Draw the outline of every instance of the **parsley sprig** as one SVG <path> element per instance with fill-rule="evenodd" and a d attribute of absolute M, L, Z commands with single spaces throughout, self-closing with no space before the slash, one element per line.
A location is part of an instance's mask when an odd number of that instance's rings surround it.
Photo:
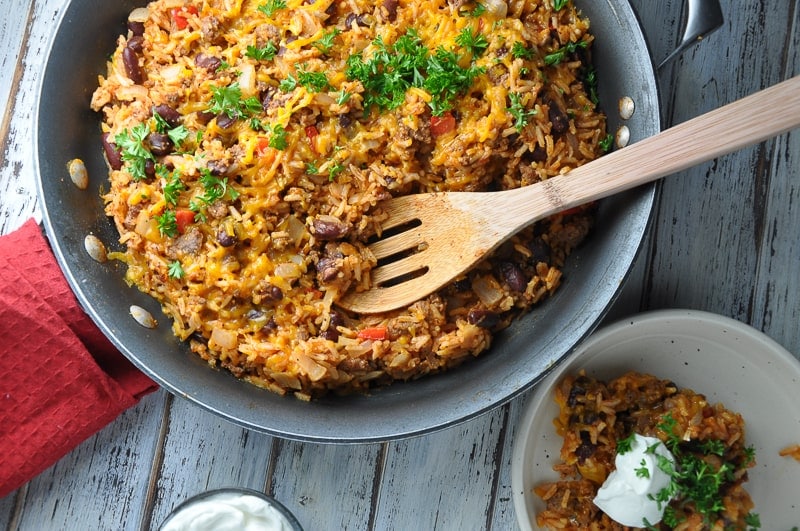
<path fill-rule="evenodd" d="M 147 161 L 155 161 L 155 157 L 143 143 L 151 131 L 149 127 L 146 123 L 140 123 L 130 129 L 126 129 L 114 136 L 114 142 L 120 151 L 122 160 L 125 164 L 133 179 L 137 181 L 142 180 L 146 178 L 145 166 Z"/>
<path fill-rule="evenodd" d="M 584 40 L 580 40 L 575 42 L 571 41 L 566 44 L 555 51 L 545 56 L 544 61 L 547 66 L 554 66 L 559 64 L 566 59 L 568 55 L 574 53 L 579 49 L 588 47 L 588 42 Z"/>
<path fill-rule="evenodd" d="M 263 4 L 259 5 L 257 9 L 268 17 L 272 17 L 278 10 L 284 9 L 288 6 L 285 0 L 268 0 Z"/>
<path fill-rule="evenodd" d="M 259 47 L 252 45 L 248 45 L 246 49 L 245 55 L 250 58 L 261 61 L 270 61 L 276 56 L 278 49 L 276 45 L 273 42 L 269 41 L 263 47 Z"/>
<path fill-rule="evenodd" d="M 520 94 L 516 93 L 509 93 L 509 98 L 511 101 L 511 105 L 507 109 L 508 113 L 515 119 L 514 125 L 517 131 L 520 133 L 529 122 L 529 118 L 533 117 L 536 113 L 536 109 L 526 109 L 522 103 Z"/>
<path fill-rule="evenodd" d="M 230 85 L 221 87 L 215 86 L 210 86 L 211 96 L 211 105 L 206 111 L 216 114 L 224 113 L 230 118 L 236 119 L 245 118 L 262 111 L 261 103 L 257 97 L 253 96 L 246 98 L 242 98 L 242 91 L 237 81 Z"/>

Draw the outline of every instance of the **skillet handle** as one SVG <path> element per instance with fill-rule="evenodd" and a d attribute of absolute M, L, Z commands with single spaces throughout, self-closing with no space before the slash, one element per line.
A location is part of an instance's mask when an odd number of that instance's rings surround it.
<path fill-rule="evenodd" d="M 725 22 L 719 0 L 687 0 L 684 6 L 683 33 L 677 47 L 657 66 L 660 71 L 664 66 L 677 57 L 687 48 L 703 39 L 720 27 Z"/>

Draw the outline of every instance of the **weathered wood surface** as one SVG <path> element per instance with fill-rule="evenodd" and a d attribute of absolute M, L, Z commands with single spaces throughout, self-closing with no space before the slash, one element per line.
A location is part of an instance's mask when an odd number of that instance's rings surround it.
<path fill-rule="evenodd" d="M 383 444 L 355 445 L 323 445 L 286 441 L 240 428 L 162 391 L 151 395 L 20 490 L 0 500 L 0 528 L 15 530 L 68 529 L 146 529 L 157 525 L 173 506 L 196 491 L 233 484 L 265 490 L 287 505 L 307 529 L 512 529 L 516 527 L 510 487 L 511 446 L 526 396 L 470 422 L 426 436 Z M 800 133 L 795 132 L 674 176 L 663 183 L 650 236 L 611 317 L 657 308 L 695 308 L 727 315 L 760 328 L 796 355 L 800 352 L 800 239 Z M 665 123 L 682 121 L 800 72 L 800 3 L 796 0 L 739 3 L 724 0 L 725 26 L 660 72 Z M 0 21 L 0 101 L 4 105 L 0 130 L 0 233 L 9 233 L 38 212 L 35 193 L 32 139 L 37 80 L 55 24 L 67 0 L 3 0 Z M 682 2 L 633 0 L 657 62 L 666 56 L 675 40 Z M 779 101 L 763 112 L 781 113 Z"/>

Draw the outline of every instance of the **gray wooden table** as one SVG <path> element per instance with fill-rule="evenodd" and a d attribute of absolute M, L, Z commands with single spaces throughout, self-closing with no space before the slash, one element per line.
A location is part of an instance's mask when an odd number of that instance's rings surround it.
<path fill-rule="evenodd" d="M 53 529 L 146 529 L 156 526 L 173 506 L 189 495 L 210 488 L 234 485 L 264 490 L 288 506 L 307 529 L 516 529 L 516 522 L 511 500 L 510 461 L 516 426 L 527 395 L 470 422 L 423 437 L 382 444 L 356 445 L 322 445 L 289 441 L 242 429 L 161 390 L 148 397 L 31 482 L 0 501 L 0 528 L 32 530 Z M 797 355 L 800 350 L 800 132 L 796 132 L 676 175 L 663 183 L 650 235 L 623 293 L 611 312 L 612 318 L 657 308 L 691 308 L 715 312 L 752 324 Z M 725 26 L 660 72 L 665 122 L 675 123 L 800 73 L 800 0 L 732 2 L 723 0 Z M 29 218 L 40 216 L 35 194 L 32 131 L 37 82 L 58 16 L 68 0 L 0 0 L 0 103 L 3 109 L 0 131 L 0 234 L 12 231 Z M 683 3 L 678 0 L 633 0 L 657 61 L 667 55 L 675 41 Z M 778 101 L 766 113 L 781 113 Z"/>

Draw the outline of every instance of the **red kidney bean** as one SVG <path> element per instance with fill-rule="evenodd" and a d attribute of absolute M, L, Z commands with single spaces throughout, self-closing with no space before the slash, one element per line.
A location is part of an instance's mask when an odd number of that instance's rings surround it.
<path fill-rule="evenodd" d="M 221 113 L 217 115 L 217 124 L 220 128 L 224 130 L 229 128 L 233 125 L 237 118 L 230 117 L 227 113 Z"/>
<path fill-rule="evenodd" d="M 122 57 L 127 76 L 136 84 L 141 84 L 144 79 L 144 75 L 139 63 L 139 59 L 135 50 L 127 46 L 122 50 Z"/>
<path fill-rule="evenodd" d="M 174 145 L 168 135 L 156 132 L 153 132 L 148 135 L 147 139 L 150 146 L 150 149 L 153 154 L 159 156 L 163 156 L 167 155 L 173 151 Z"/>
<path fill-rule="evenodd" d="M 164 104 L 160 104 L 153 108 L 153 115 L 157 114 L 171 127 L 176 127 L 179 125 L 181 117 L 180 113 L 173 108 L 168 105 Z"/>
<path fill-rule="evenodd" d="M 483 328 L 490 329 L 496 326 L 500 321 L 499 315 L 494 312 L 485 309 L 473 308 L 468 312 L 467 319 L 469 323 Z"/>
<path fill-rule="evenodd" d="M 202 111 L 196 111 L 196 117 L 197 121 L 202 125 L 207 125 L 216 115 L 213 113 Z"/>
<path fill-rule="evenodd" d="M 528 280 L 521 268 L 512 262 L 501 262 L 497 267 L 503 279 L 511 290 L 515 292 L 524 292 L 527 286 Z"/>
<path fill-rule="evenodd" d="M 122 167 L 122 163 L 121 154 L 116 145 L 109 140 L 109 134 L 105 132 L 102 136 L 102 144 L 106 158 L 110 167 L 114 170 L 120 170 Z"/>
<path fill-rule="evenodd" d="M 383 0 L 383 6 L 387 12 L 387 19 L 391 22 L 395 21 L 397 16 L 398 0 Z"/>
<path fill-rule="evenodd" d="M 128 20 L 127 25 L 128 29 L 130 30 L 132 35 L 137 36 L 142 36 L 144 33 L 144 23 L 139 21 L 134 21 Z"/>
<path fill-rule="evenodd" d="M 141 53 L 143 49 L 143 44 L 144 40 L 142 36 L 134 36 L 127 40 L 126 46 L 133 50 L 137 53 Z"/>
<path fill-rule="evenodd" d="M 195 58 L 195 64 L 200 67 L 212 72 L 217 70 L 221 66 L 222 62 L 220 58 L 202 53 L 199 53 Z"/>
<path fill-rule="evenodd" d="M 347 234 L 349 227 L 344 223 L 337 221 L 314 219 L 312 223 L 313 231 L 316 238 L 321 241 L 328 241 L 340 239 Z"/>

